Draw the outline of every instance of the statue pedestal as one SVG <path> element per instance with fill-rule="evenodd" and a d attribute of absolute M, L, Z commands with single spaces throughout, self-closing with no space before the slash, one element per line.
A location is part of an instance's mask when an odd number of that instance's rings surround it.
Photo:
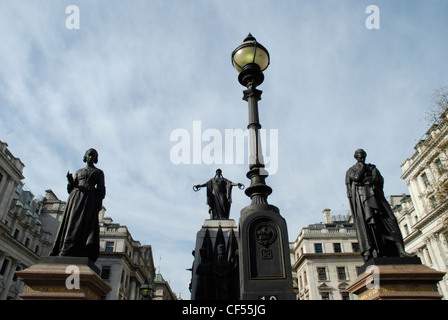
<path fill-rule="evenodd" d="M 222 220 L 206 219 L 203 224 L 201 229 L 197 232 L 195 250 L 194 260 L 192 268 L 191 296 L 191 300 L 196 300 L 200 296 L 204 299 L 216 299 L 207 293 L 204 297 L 203 293 L 197 295 L 199 281 L 199 278 L 196 272 L 202 261 L 200 253 L 201 248 L 204 246 L 204 240 L 210 243 L 212 251 L 215 251 L 216 241 L 225 241 L 226 255 L 229 249 L 229 237 L 232 231 L 236 238 L 235 240 L 238 239 L 238 228 L 235 222 L 235 220 L 231 219 Z M 215 291 L 215 287 L 211 290 Z M 237 243 L 232 245 L 238 245 Z"/>
<path fill-rule="evenodd" d="M 88 258 L 78 257 L 42 257 L 39 261 L 39 263 L 21 271 L 16 272 L 20 280 L 26 284 L 20 297 L 25 300 L 38 299 L 56 300 L 61 299 L 88 300 L 99 300 L 111 290 L 111 287 L 98 276 L 99 270 Z"/>
<path fill-rule="evenodd" d="M 356 294 L 359 300 L 441 300 L 442 296 L 438 293 L 437 284 L 443 277 L 445 273 L 433 269 L 422 264 L 419 258 L 376 258 L 368 261 L 360 270 L 362 272 L 354 282 L 347 288 L 352 294 Z"/>
<path fill-rule="evenodd" d="M 241 210 L 240 223 L 239 222 L 240 241 L 239 259 L 241 300 L 294 300 L 293 284 L 286 222 L 276 207 L 268 204 L 251 204 Z"/>

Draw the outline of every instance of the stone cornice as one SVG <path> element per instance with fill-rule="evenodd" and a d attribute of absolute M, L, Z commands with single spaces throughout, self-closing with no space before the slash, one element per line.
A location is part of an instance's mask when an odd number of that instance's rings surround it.
<path fill-rule="evenodd" d="M 12 168 L 12 169 L 17 176 L 18 176 L 19 180 L 25 179 L 24 178 L 23 173 L 15 166 L 11 159 L 10 159 L 2 152 L 0 152 L 0 155 L 3 160 L 7 163 L 8 163 L 10 168 Z"/>
<path fill-rule="evenodd" d="M 445 203 L 439 206 L 433 210 L 428 214 L 421 219 L 415 224 L 411 227 L 416 230 L 414 230 L 414 231 L 404 238 L 404 242 L 407 243 L 412 241 L 419 236 L 422 235 L 421 229 L 423 228 L 438 218 L 446 212 L 448 208 L 448 202 L 445 202 Z"/>
<path fill-rule="evenodd" d="M 408 168 L 402 173 L 401 179 L 406 180 L 411 174 L 413 171 L 412 177 L 419 173 L 423 169 L 416 170 L 419 165 L 433 152 L 435 151 L 434 147 L 430 147 L 426 146 L 422 152 L 416 151 L 411 158 L 413 160 L 410 164 Z M 416 146 L 421 143 L 425 144 L 430 141 L 432 144 L 436 145 L 447 136 L 448 122 L 445 118 L 439 126 L 437 126 L 436 130 L 440 130 L 440 133 L 435 137 L 431 136 L 428 131 L 429 136 L 427 140 L 421 140 Z M 403 166 L 409 159 L 408 159 L 400 166 L 404 167 Z"/>

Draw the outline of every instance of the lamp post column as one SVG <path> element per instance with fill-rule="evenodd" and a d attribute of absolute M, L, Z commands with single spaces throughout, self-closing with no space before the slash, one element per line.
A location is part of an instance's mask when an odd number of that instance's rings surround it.
<path fill-rule="evenodd" d="M 239 222 L 239 260 L 240 300 L 255 300 L 259 299 L 274 300 L 294 300 L 292 273 L 290 260 L 289 245 L 286 222 L 281 216 L 278 208 L 267 203 L 267 199 L 273 190 L 264 182 L 268 174 L 265 168 L 262 153 L 259 132 L 260 126 L 258 110 L 258 102 L 261 98 L 261 91 L 255 88 L 265 80 L 262 72 L 269 64 L 269 55 L 266 49 L 256 41 L 254 37 L 250 34 L 245 40 L 232 54 L 232 62 L 234 66 L 240 73 L 238 79 L 241 84 L 247 88 L 244 92 L 243 100 L 248 101 L 249 115 L 250 161 L 247 176 L 251 181 L 251 185 L 244 191 L 251 199 L 251 204 L 241 210 Z"/>
<path fill-rule="evenodd" d="M 265 184 L 265 179 L 268 175 L 268 173 L 265 169 L 259 131 L 261 129 L 261 125 L 259 121 L 258 102 L 261 98 L 262 91 L 256 89 L 256 87 L 254 80 L 247 85 L 247 90 L 244 90 L 243 100 L 248 101 L 249 117 L 249 125 L 248 123 L 250 152 L 249 161 L 249 171 L 246 176 L 251 180 L 251 184 L 245 191 L 246 195 L 250 197 L 253 204 L 267 204 L 267 197 L 272 193 L 272 189 Z"/>

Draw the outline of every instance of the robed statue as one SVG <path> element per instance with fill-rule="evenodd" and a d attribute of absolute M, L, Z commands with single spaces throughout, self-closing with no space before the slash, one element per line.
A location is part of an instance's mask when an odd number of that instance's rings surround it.
<path fill-rule="evenodd" d="M 383 189 L 384 179 L 375 165 L 365 162 L 367 154 L 364 150 L 360 149 L 355 151 L 354 157 L 358 161 L 346 173 L 346 183 L 347 193 L 362 256 L 365 261 L 378 257 L 415 257 L 405 252 L 403 238 L 396 218 L 389 204 L 385 198 Z"/>
<path fill-rule="evenodd" d="M 78 170 L 74 177 L 69 171 L 67 174 L 68 183 L 67 188 L 69 195 L 63 215 L 62 221 L 57 234 L 51 256 L 88 257 L 93 263 L 97 260 L 99 253 L 99 221 L 98 214 L 102 207 L 102 202 L 105 196 L 105 180 L 103 171 L 94 166 L 98 161 L 98 152 L 94 149 L 88 149 L 85 154 L 83 160 L 87 165 L 83 168 Z"/>
<path fill-rule="evenodd" d="M 201 185 L 197 185 L 193 186 L 193 191 L 199 191 L 203 187 L 207 187 L 207 203 L 209 206 L 209 211 L 211 219 L 216 220 L 229 219 L 230 213 L 230 209 L 232 200 L 231 193 L 233 186 L 237 186 L 241 189 L 244 189 L 244 185 L 240 183 L 235 183 L 223 177 L 221 169 L 217 169 L 215 177 L 211 179 L 207 182 Z"/>

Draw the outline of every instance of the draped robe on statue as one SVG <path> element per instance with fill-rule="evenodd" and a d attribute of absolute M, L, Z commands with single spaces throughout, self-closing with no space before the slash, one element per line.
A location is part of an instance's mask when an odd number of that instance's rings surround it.
<path fill-rule="evenodd" d="M 231 202 L 232 202 L 231 194 L 233 183 L 229 180 L 222 177 L 216 177 L 211 179 L 206 183 L 207 191 L 207 203 L 210 209 L 211 219 L 229 219 L 230 213 Z"/>
<path fill-rule="evenodd" d="M 69 183 L 67 188 L 69 195 L 63 217 L 55 242 L 51 256 L 66 256 L 87 257 L 94 262 L 97 260 L 99 253 L 99 221 L 98 214 L 102 207 L 102 201 L 105 196 L 105 190 L 104 175 L 103 171 L 95 167 L 88 167 L 88 166 L 77 171 L 74 178 L 73 183 Z"/>
<path fill-rule="evenodd" d="M 346 176 L 347 195 L 349 199 L 350 206 L 353 217 L 361 252 L 365 260 L 372 257 L 391 256 L 399 256 L 396 243 L 399 243 L 403 247 L 403 239 L 396 219 L 389 204 L 385 198 L 383 191 L 384 180 L 376 166 L 372 164 L 365 164 L 357 163 L 347 171 Z"/>

